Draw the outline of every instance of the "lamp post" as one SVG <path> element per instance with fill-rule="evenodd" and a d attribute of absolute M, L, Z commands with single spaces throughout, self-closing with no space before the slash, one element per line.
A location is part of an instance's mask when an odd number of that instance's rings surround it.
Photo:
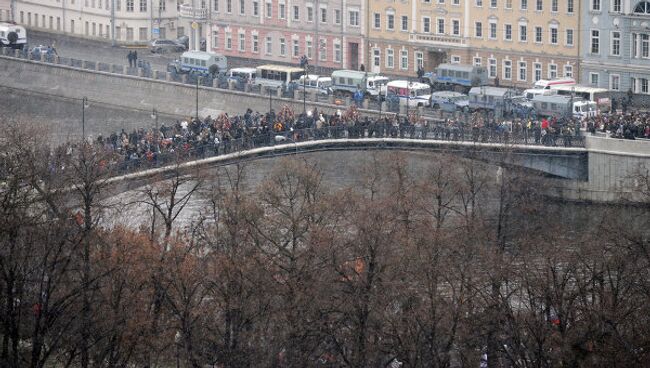
<path fill-rule="evenodd" d="M 195 112 L 196 114 L 195 116 L 198 121 L 199 117 L 199 90 L 200 76 L 197 76 L 196 83 L 196 108 Z"/>
<path fill-rule="evenodd" d="M 158 148 L 158 137 L 159 133 L 158 128 L 158 114 L 157 110 L 153 107 L 151 117 L 155 122 L 154 130 L 153 132 L 154 136 L 153 137 L 154 148 L 157 152 Z"/>
<path fill-rule="evenodd" d="M 88 101 L 87 97 L 83 97 L 82 100 L 82 138 L 85 142 L 86 135 L 85 134 L 85 110 L 88 106 Z"/>
<path fill-rule="evenodd" d="M 304 54 L 301 58 L 300 62 L 301 66 L 303 69 L 303 118 L 306 118 L 306 92 L 307 94 L 306 87 L 307 74 L 308 58 Z"/>

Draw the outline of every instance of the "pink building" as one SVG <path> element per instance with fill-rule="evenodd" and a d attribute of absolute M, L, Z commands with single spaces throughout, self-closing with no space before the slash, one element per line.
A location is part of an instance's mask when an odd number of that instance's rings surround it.
<path fill-rule="evenodd" d="M 366 66 L 365 57 L 365 6 L 363 0 L 341 0 L 336 2 L 319 0 L 211 0 L 210 19 L 207 25 L 206 38 L 207 48 L 227 56 L 261 60 L 260 64 L 268 62 L 286 63 L 298 65 L 301 56 L 306 55 L 310 60 L 311 66 L 335 69 L 359 69 L 362 64 Z"/>

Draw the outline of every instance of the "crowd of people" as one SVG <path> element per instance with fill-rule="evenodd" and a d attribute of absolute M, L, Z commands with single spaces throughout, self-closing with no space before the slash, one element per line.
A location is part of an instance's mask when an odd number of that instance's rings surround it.
<path fill-rule="evenodd" d="M 593 134 L 597 131 L 608 132 L 615 138 L 632 139 L 630 140 L 641 138 L 646 139 L 650 139 L 650 113 L 636 111 L 621 113 L 605 113 L 587 119 L 586 124 L 586 129 Z"/>
<path fill-rule="evenodd" d="M 512 121 L 497 122 L 480 114 L 471 115 L 467 121 L 450 119 L 435 121 L 428 121 L 419 117 L 415 112 L 408 116 L 389 114 L 376 118 L 362 117 L 355 107 L 329 114 L 315 109 L 304 114 L 296 114 L 285 105 L 280 111 L 272 111 L 265 113 L 255 112 L 248 108 L 243 115 L 231 116 L 224 113 L 215 118 L 208 116 L 203 119 L 192 118 L 148 129 L 142 128 L 129 132 L 122 130 L 107 136 L 99 136 L 92 141 L 94 145 L 108 154 L 111 159 L 107 164 L 129 170 L 144 166 L 154 166 L 166 163 L 178 156 L 197 158 L 213 156 L 256 147 L 272 145 L 284 141 L 296 142 L 310 139 L 367 138 L 396 138 L 429 139 L 463 141 L 535 144 L 573 146 L 580 138 L 576 122 L 553 119 L 537 121 L 516 119 Z"/>

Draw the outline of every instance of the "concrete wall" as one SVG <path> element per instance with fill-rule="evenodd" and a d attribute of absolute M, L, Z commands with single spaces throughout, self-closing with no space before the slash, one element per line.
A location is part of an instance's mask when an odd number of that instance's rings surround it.
<path fill-rule="evenodd" d="M 160 81 L 132 76 L 87 70 L 74 67 L 37 62 L 0 56 L 0 79 L 4 86 L 38 92 L 43 90 L 68 98 L 81 98 L 85 96 L 92 100 L 105 102 L 109 104 L 130 108 L 148 110 L 155 108 L 163 114 L 191 116 L 195 114 L 196 104 L 196 87 L 189 85 L 171 82 Z M 206 108 L 223 111 L 232 114 L 241 114 L 248 108 L 262 112 L 269 111 L 269 96 L 203 87 L 199 87 L 199 110 Z M 280 99 L 274 96 L 271 102 L 273 108 L 277 111 L 284 105 L 288 105 L 296 111 L 302 111 L 302 100 Z M 319 103 L 307 103 L 308 110 L 315 107 L 322 111 L 333 112 L 341 107 Z M 380 113 L 373 111 L 366 111 L 370 115 L 375 115 Z"/>

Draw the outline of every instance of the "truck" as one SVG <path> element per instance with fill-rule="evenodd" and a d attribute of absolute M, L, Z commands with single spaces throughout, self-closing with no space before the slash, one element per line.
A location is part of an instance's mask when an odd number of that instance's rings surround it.
<path fill-rule="evenodd" d="M 575 118 L 582 119 L 589 117 L 593 117 L 597 115 L 598 111 L 596 102 L 590 101 L 579 97 L 565 96 L 555 94 L 557 95 L 536 95 L 532 100 L 533 107 L 537 116 L 541 116 L 550 117 L 550 116 L 563 117 L 570 116 Z"/>
<path fill-rule="evenodd" d="M 389 80 L 388 78 L 379 74 L 375 73 L 351 70 L 336 70 L 331 74 L 332 84 L 332 90 L 334 94 L 338 96 L 345 95 L 351 96 L 360 89 L 366 96 L 368 96 L 372 98 L 381 99 L 385 94 L 387 84 Z"/>
<path fill-rule="evenodd" d="M 474 87 L 469 90 L 469 108 L 472 110 L 490 110 L 501 115 L 501 116 L 512 113 L 513 108 L 512 101 L 513 97 L 515 97 L 515 91 L 511 89 L 498 87 L 484 86 L 480 87 Z"/>
<path fill-rule="evenodd" d="M 460 92 L 467 92 L 471 87 L 482 86 L 488 83 L 487 69 L 484 67 L 465 64 L 456 64 L 444 63 L 439 65 L 433 72 L 425 73 L 422 79 L 429 83 L 435 90 L 448 89 L 452 88 Z"/>
<path fill-rule="evenodd" d="M 23 49 L 27 43 L 27 36 L 25 28 L 14 23 L 6 22 L 0 22 L 0 47 L 10 47 L 14 49 Z"/>

